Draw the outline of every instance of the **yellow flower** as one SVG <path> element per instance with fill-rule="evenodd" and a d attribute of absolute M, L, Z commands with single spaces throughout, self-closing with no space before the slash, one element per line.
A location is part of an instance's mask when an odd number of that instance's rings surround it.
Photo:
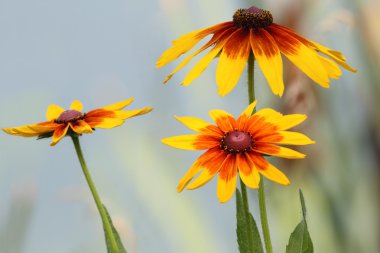
<path fill-rule="evenodd" d="M 301 123 L 306 119 L 306 115 L 299 114 L 283 115 L 269 108 L 263 109 L 252 115 L 251 114 L 256 104 L 256 100 L 246 108 L 237 120 L 230 114 L 222 110 L 213 110 L 209 112 L 216 125 L 204 121 L 195 117 L 175 117 L 179 121 L 192 130 L 198 133 L 171 137 L 163 139 L 163 143 L 176 148 L 190 150 L 208 150 L 199 157 L 180 181 L 177 189 L 180 193 L 187 184 L 187 189 L 195 189 L 205 184 L 218 173 L 217 195 L 221 203 L 228 201 L 234 193 L 236 187 L 237 173 L 239 173 L 241 180 L 249 187 L 258 189 L 260 180 L 259 173 L 271 180 L 285 186 L 290 183 L 287 177 L 279 170 L 267 161 L 264 156 L 275 156 L 292 159 L 305 158 L 304 154 L 285 147 L 280 146 L 276 144 L 303 145 L 316 143 L 300 132 L 285 131 Z M 199 176 L 189 184 L 193 177 L 200 172 Z"/>
<path fill-rule="evenodd" d="M 220 56 L 216 72 L 216 82 L 218 86 L 218 93 L 222 96 L 227 95 L 236 85 L 243 71 L 249 55 L 253 53 L 255 58 L 274 94 L 282 96 L 284 90 L 283 75 L 283 67 L 281 53 L 306 74 L 310 78 L 323 87 L 329 88 L 329 78 L 338 79 L 342 73 L 337 64 L 353 72 L 357 72 L 347 64 L 345 58 L 340 52 L 332 50 L 322 45 L 304 38 L 288 28 L 272 22 L 273 18 L 270 12 L 253 6 L 249 8 L 237 10 L 233 16 L 233 20 L 188 33 L 173 41 L 173 46 L 163 53 L 156 63 L 156 67 L 161 67 L 174 60 L 191 49 L 201 40 L 212 33 L 212 38 L 203 46 L 183 60 L 166 79 L 165 83 L 178 71 L 183 67 L 196 55 L 210 47 L 212 48 L 190 71 L 181 84 L 187 86 L 202 73 L 214 58 Z M 322 57 L 318 52 L 328 57 Z"/>
<path fill-rule="evenodd" d="M 81 102 L 77 100 L 72 102 L 69 110 L 66 110 L 56 105 L 49 105 L 46 114 L 47 121 L 28 125 L 10 128 L 2 128 L 7 134 L 29 137 L 38 136 L 38 138 L 48 137 L 52 136 L 52 146 L 56 145 L 62 138 L 68 134 L 74 134 L 92 133 L 95 128 L 113 128 L 122 124 L 128 118 L 144 114 L 149 112 L 153 109 L 149 107 L 128 111 L 121 110 L 135 100 L 132 98 L 110 105 L 84 113 L 81 112 L 83 107 Z"/>

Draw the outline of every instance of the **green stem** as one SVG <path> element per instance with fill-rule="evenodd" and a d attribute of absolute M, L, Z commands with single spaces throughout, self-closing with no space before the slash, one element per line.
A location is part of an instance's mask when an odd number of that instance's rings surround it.
<path fill-rule="evenodd" d="M 273 252 L 270 235 L 267 214 L 266 207 L 265 198 L 264 179 L 262 175 L 260 175 L 260 181 L 258 193 L 259 200 L 259 204 L 261 223 L 266 251 L 266 253 L 273 253 Z M 254 56 L 252 53 L 249 57 L 248 64 L 248 87 L 249 103 L 251 103 L 255 100 L 254 83 Z M 244 200 L 244 196 L 243 194 L 243 198 Z M 254 109 L 253 114 L 255 111 Z"/>
<path fill-rule="evenodd" d="M 84 159 L 79 140 L 78 136 L 74 135 L 71 135 L 77 155 L 82 168 L 82 170 L 84 174 L 90 189 L 94 199 L 102 220 L 105 232 L 110 240 L 110 243 L 112 248 L 112 252 L 119 253 L 115 237 L 114 236 L 111 225 L 107 217 L 106 211 L 104 210 L 102 202 L 96 190 L 96 188 L 88 170 L 86 163 Z"/>

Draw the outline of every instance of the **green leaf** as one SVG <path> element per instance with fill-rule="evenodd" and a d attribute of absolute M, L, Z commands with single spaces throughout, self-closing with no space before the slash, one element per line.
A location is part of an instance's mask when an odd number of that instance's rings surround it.
<path fill-rule="evenodd" d="M 123 245 L 119 235 L 115 227 L 114 226 L 108 211 L 106 207 L 103 204 L 103 207 L 106 213 L 107 217 L 112 229 L 112 232 L 116 241 L 118 249 L 118 252 L 113 251 L 111 246 L 110 239 L 110 237 L 109 239 L 106 232 L 105 235 L 105 236 L 107 248 L 107 253 L 127 253 L 127 252 Z"/>
<path fill-rule="evenodd" d="M 244 204 L 242 198 L 241 192 L 237 189 L 236 192 L 236 196 L 237 202 L 236 200 L 237 214 L 237 227 L 236 231 L 237 235 L 237 240 L 239 248 L 239 253 L 264 253 L 262 243 L 258 229 L 255 221 L 252 215 Z"/>
<path fill-rule="evenodd" d="M 292 233 L 289 239 L 289 242 L 286 248 L 286 253 L 313 253 L 313 244 L 309 233 L 308 230 L 306 219 L 306 208 L 304 198 L 301 189 L 299 191 L 301 204 L 302 208 L 302 212 L 303 218 L 301 222 L 297 225 L 295 229 Z"/>

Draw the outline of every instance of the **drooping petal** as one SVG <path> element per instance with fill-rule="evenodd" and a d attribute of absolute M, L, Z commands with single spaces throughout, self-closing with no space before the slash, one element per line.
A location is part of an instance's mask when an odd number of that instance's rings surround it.
<path fill-rule="evenodd" d="M 213 49 L 209 51 L 206 55 L 202 57 L 202 59 L 197 62 L 195 66 L 191 69 L 187 75 L 181 83 L 181 85 L 187 86 L 201 74 L 207 67 L 215 57 L 217 57 L 220 52 L 230 37 L 232 36 L 236 29 L 234 28 L 230 28 L 232 29 L 227 29 L 226 31 L 216 44 Z"/>
<path fill-rule="evenodd" d="M 246 154 L 238 154 L 236 155 L 237 159 L 237 165 L 239 172 L 240 177 L 244 183 L 246 185 L 251 188 L 257 189 L 259 186 L 260 177 L 258 171 L 254 168 L 254 164 L 250 162 L 250 161 L 246 156 Z"/>
<path fill-rule="evenodd" d="M 197 178 L 188 185 L 186 188 L 190 190 L 198 188 L 202 186 L 211 180 L 220 169 L 226 158 L 226 154 L 222 151 L 220 149 L 219 153 L 214 154 L 216 155 L 211 159 L 205 160 L 202 163 L 202 167 L 203 165 L 204 169 Z"/>
<path fill-rule="evenodd" d="M 88 133 L 92 133 L 93 131 L 91 127 L 83 120 L 78 120 L 74 122 L 69 123 L 72 130 L 78 134 Z"/>
<path fill-rule="evenodd" d="M 282 96 L 284 91 L 283 74 L 283 65 L 280 50 L 272 36 L 264 29 L 259 29 L 255 30 L 250 30 L 250 43 L 256 60 L 268 82 L 271 88 L 272 92 L 276 95 Z"/>
<path fill-rule="evenodd" d="M 50 121 L 58 118 L 65 110 L 65 109 L 57 105 L 53 104 L 52 104 L 48 106 L 46 113 L 46 117 L 48 121 Z"/>
<path fill-rule="evenodd" d="M 328 59 L 319 55 L 319 60 L 320 60 L 324 67 L 327 71 L 329 78 L 338 79 L 342 75 L 342 71 L 341 70 L 336 63 L 331 60 Z"/>
<path fill-rule="evenodd" d="M 223 110 L 217 109 L 216 109 L 209 111 L 209 114 L 213 120 L 218 126 L 222 131 L 226 132 L 233 131 L 236 127 L 236 122 L 233 116 L 227 112 Z"/>
<path fill-rule="evenodd" d="M 76 101 L 73 101 L 70 107 L 70 110 L 75 110 L 81 112 L 83 108 L 83 107 L 82 103 L 78 100 L 74 100 Z"/>
<path fill-rule="evenodd" d="M 50 145 L 53 146 L 57 144 L 66 134 L 69 127 L 69 124 L 61 124 L 60 126 L 56 128 L 54 132 L 52 137 L 52 141 Z"/>
<path fill-rule="evenodd" d="M 301 153 L 291 149 L 275 145 L 268 143 L 260 143 L 256 142 L 255 145 L 253 149 L 254 151 L 262 154 L 275 156 L 284 158 L 293 159 L 301 159 L 305 157 L 305 155 Z"/>
<path fill-rule="evenodd" d="M 234 24 L 231 22 L 225 22 L 209 27 L 191 32 L 180 37 L 172 42 L 173 46 L 164 52 L 160 57 L 156 63 L 156 67 L 159 68 L 176 59 L 184 53 L 188 51 L 198 43 L 202 39 L 208 35 L 214 33 L 219 30 L 229 28 Z"/>
<path fill-rule="evenodd" d="M 193 177 L 203 169 L 204 169 L 204 164 L 208 162 L 209 161 L 215 160 L 217 159 L 214 159 L 219 157 L 221 153 L 219 148 L 214 148 L 207 151 L 198 158 L 183 177 L 180 181 L 177 188 L 177 191 L 180 192 L 183 190 Z"/>
<path fill-rule="evenodd" d="M 187 65 L 192 58 L 208 48 L 216 44 L 221 44 L 217 46 L 220 48 L 219 51 L 221 50 L 221 47 L 226 43 L 222 43 L 230 36 L 232 30 L 234 30 L 234 28 L 230 28 L 228 29 L 223 29 L 216 31 L 210 41 L 208 42 L 203 46 L 188 56 L 170 73 L 163 82 L 164 84 L 168 82 L 174 74 Z M 215 51 L 217 50 L 215 50 L 204 60 L 205 64 L 200 65 L 205 67 L 203 68 L 206 68 L 209 63 L 216 56 Z M 198 71 L 199 74 L 189 82 L 188 80 L 187 80 L 186 84 L 188 84 L 198 76 L 199 76 L 202 71 L 200 72 Z M 211 56 L 214 55 L 213 57 Z"/>
<path fill-rule="evenodd" d="M 117 103 L 102 107 L 101 109 L 113 111 L 116 111 L 121 110 L 127 106 L 134 101 L 134 98 L 132 97 L 128 99 L 123 101 L 117 102 Z"/>
<path fill-rule="evenodd" d="M 237 167 L 236 158 L 233 154 L 229 154 L 226 158 L 221 166 L 218 179 L 217 186 L 217 198 L 218 196 L 220 202 L 223 203 L 227 202 L 233 195 L 235 191 L 236 187 L 237 175 Z"/>
<path fill-rule="evenodd" d="M 273 181 L 283 185 L 289 185 L 290 183 L 289 179 L 279 170 L 262 157 L 262 155 L 257 154 L 253 152 L 250 152 L 248 158 L 249 156 L 250 161 L 254 163 L 259 172 L 260 173 L 267 178 Z"/>
<path fill-rule="evenodd" d="M 175 116 L 175 118 L 190 129 L 194 131 L 199 132 L 203 129 L 207 128 L 208 127 L 212 124 L 201 119 L 194 117 L 181 117 Z"/>
<path fill-rule="evenodd" d="M 294 64 L 301 70 L 310 78 L 321 86 L 326 88 L 329 87 L 329 81 L 328 74 L 324 66 L 319 59 L 319 56 L 316 51 L 310 48 L 293 36 L 292 37 L 293 33 L 290 33 L 282 29 L 279 29 L 279 25 L 271 25 L 270 27 L 266 28 L 273 37 L 278 45 L 281 52 Z"/>
<path fill-rule="evenodd" d="M 251 52 L 249 30 L 244 29 L 240 28 L 229 38 L 222 51 L 220 57 L 219 62 L 217 66 L 216 77 L 216 81 L 218 85 L 218 91 L 219 95 L 224 96 L 228 94 L 236 85 L 239 80 L 247 62 L 250 52 Z"/>
<path fill-rule="evenodd" d="M 346 59 L 342 53 L 337 51 L 335 51 L 320 44 L 313 41 L 308 41 L 311 42 L 315 49 L 316 50 L 328 56 L 333 59 L 333 60 L 344 68 L 352 72 L 357 72 L 357 69 L 353 68 L 346 63 Z"/>

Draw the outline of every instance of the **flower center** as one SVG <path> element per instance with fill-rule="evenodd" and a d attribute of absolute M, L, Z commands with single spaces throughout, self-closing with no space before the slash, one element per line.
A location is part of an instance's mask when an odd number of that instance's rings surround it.
<path fill-rule="evenodd" d="M 71 122 L 82 119 L 84 118 L 84 114 L 76 110 L 67 110 L 63 112 L 62 112 L 58 118 L 54 121 L 59 124 L 62 123 L 66 123 Z"/>
<path fill-rule="evenodd" d="M 254 142 L 252 136 L 248 133 L 247 133 L 240 131 L 234 130 L 234 131 L 226 133 L 221 140 L 221 144 L 220 146 L 226 151 L 232 153 L 238 153 L 245 152 L 250 150 Z"/>
<path fill-rule="evenodd" d="M 273 23 L 273 19 L 272 15 L 269 11 L 258 8 L 254 6 L 251 7 L 247 9 L 239 9 L 234 13 L 233 17 L 233 21 L 236 26 L 248 29 L 253 28 L 264 28 L 271 25 Z"/>

